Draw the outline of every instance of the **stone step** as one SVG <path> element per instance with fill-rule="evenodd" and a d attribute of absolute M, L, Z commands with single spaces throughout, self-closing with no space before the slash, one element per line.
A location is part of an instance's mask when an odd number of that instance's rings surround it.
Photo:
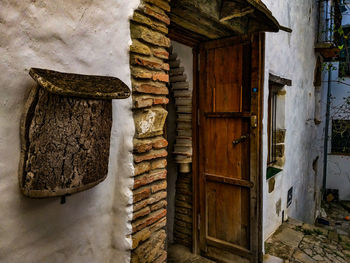
<path fill-rule="evenodd" d="M 174 61 L 169 61 L 170 68 L 178 68 L 180 65 L 181 61 L 180 60 L 176 60 Z"/>
<path fill-rule="evenodd" d="M 178 82 L 185 82 L 187 78 L 187 75 L 185 74 L 181 74 L 183 75 L 170 76 L 170 81 L 171 83 Z"/>
<path fill-rule="evenodd" d="M 186 82 L 181 82 L 171 83 L 171 87 L 174 91 L 175 93 L 175 90 L 188 90 L 189 88 L 189 83 L 185 81 Z"/>
<path fill-rule="evenodd" d="M 192 129 L 182 130 L 178 129 L 180 130 L 177 130 L 177 133 L 179 137 L 187 137 L 192 136 Z"/>
<path fill-rule="evenodd" d="M 177 112 L 180 113 L 192 113 L 192 106 L 178 106 L 177 108 Z"/>
<path fill-rule="evenodd" d="M 192 91 L 188 90 L 174 90 L 174 97 L 188 97 L 192 98 Z"/>
<path fill-rule="evenodd" d="M 182 75 L 184 72 L 184 67 L 178 67 L 180 68 L 175 68 L 171 70 L 170 69 L 169 75 L 171 76 Z"/>
<path fill-rule="evenodd" d="M 175 105 L 178 106 L 191 106 L 192 104 L 192 99 L 190 98 L 176 98 L 175 101 Z"/>

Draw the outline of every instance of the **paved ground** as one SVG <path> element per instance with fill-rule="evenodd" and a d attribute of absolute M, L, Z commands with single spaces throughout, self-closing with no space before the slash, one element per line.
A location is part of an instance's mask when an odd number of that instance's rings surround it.
<path fill-rule="evenodd" d="M 264 263 L 350 263 L 350 221 L 344 220 L 345 216 L 350 216 L 350 202 L 346 203 L 342 203 L 332 202 L 324 205 L 326 215 L 324 215 L 329 222 L 329 226 L 321 225 L 316 226 L 303 223 L 291 218 L 278 229 L 273 236 L 268 239 L 265 243 L 265 250 Z M 215 263 L 197 255 L 193 255 L 188 248 L 180 245 L 171 245 L 168 250 L 168 263 Z"/>
<path fill-rule="evenodd" d="M 185 247 L 177 244 L 173 244 L 175 245 L 171 245 L 168 249 L 168 263 L 215 263 L 212 261 L 204 258 L 197 255 L 193 255 L 188 248 Z"/>
<path fill-rule="evenodd" d="M 274 235 L 265 242 L 265 251 L 266 253 L 280 258 L 289 263 L 314 263 L 318 262 L 327 263 L 350 263 L 350 239 L 348 234 L 340 235 L 336 231 L 321 227 L 317 227 L 313 225 L 306 224 L 292 219 L 290 219 L 278 229 Z"/>

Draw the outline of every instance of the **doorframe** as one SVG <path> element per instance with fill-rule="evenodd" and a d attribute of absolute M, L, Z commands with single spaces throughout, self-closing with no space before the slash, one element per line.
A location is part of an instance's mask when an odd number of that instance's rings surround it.
<path fill-rule="evenodd" d="M 192 105 L 192 133 L 193 153 L 192 160 L 192 186 L 193 196 L 192 207 L 193 211 L 192 238 L 192 250 L 194 254 L 200 254 L 199 247 L 200 242 L 199 237 L 199 225 L 200 225 L 198 216 L 199 212 L 199 160 L 198 156 L 199 152 L 199 128 L 198 124 L 199 74 L 199 44 L 202 42 L 192 37 L 190 32 L 184 32 L 170 27 L 168 36 L 172 40 L 191 47 L 193 51 L 193 82 Z M 257 127 L 257 137 L 256 141 L 257 145 L 256 151 L 257 157 L 257 163 L 255 166 L 257 173 L 257 202 L 258 228 L 257 232 L 258 244 L 258 258 L 259 262 L 263 262 L 263 243 L 262 224 L 263 202 L 263 146 L 262 148 L 263 138 L 262 134 L 263 128 L 262 119 L 263 121 L 264 95 L 265 51 L 265 33 L 261 32 L 256 34 L 258 38 L 258 73 L 256 80 L 258 91 L 257 102 L 258 112 L 256 112 L 258 126 Z M 225 38 L 225 40 L 230 39 L 233 41 L 241 39 L 243 36 L 234 36 L 229 38 Z"/>

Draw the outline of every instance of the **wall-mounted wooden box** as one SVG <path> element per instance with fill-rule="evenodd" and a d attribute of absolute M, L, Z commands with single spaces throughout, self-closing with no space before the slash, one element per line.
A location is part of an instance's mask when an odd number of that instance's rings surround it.
<path fill-rule="evenodd" d="M 39 85 L 32 89 L 26 103 L 21 125 L 21 155 L 19 169 L 19 182 L 20 188 L 24 195 L 34 198 L 40 198 L 66 195 L 89 189 L 104 180 L 107 176 L 109 155 L 110 137 L 112 122 L 112 99 L 123 99 L 130 96 L 130 90 L 122 81 L 113 77 L 84 75 L 65 73 L 42 69 L 32 68 L 29 73 Z"/>

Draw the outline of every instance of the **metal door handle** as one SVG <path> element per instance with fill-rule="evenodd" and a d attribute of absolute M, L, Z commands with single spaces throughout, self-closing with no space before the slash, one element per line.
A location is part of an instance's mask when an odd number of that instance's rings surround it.
<path fill-rule="evenodd" d="M 237 139 L 232 141 L 232 143 L 234 146 L 244 141 L 249 138 L 249 134 L 245 134 L 247 135 L 242 135 L 241 137 Z"/>

